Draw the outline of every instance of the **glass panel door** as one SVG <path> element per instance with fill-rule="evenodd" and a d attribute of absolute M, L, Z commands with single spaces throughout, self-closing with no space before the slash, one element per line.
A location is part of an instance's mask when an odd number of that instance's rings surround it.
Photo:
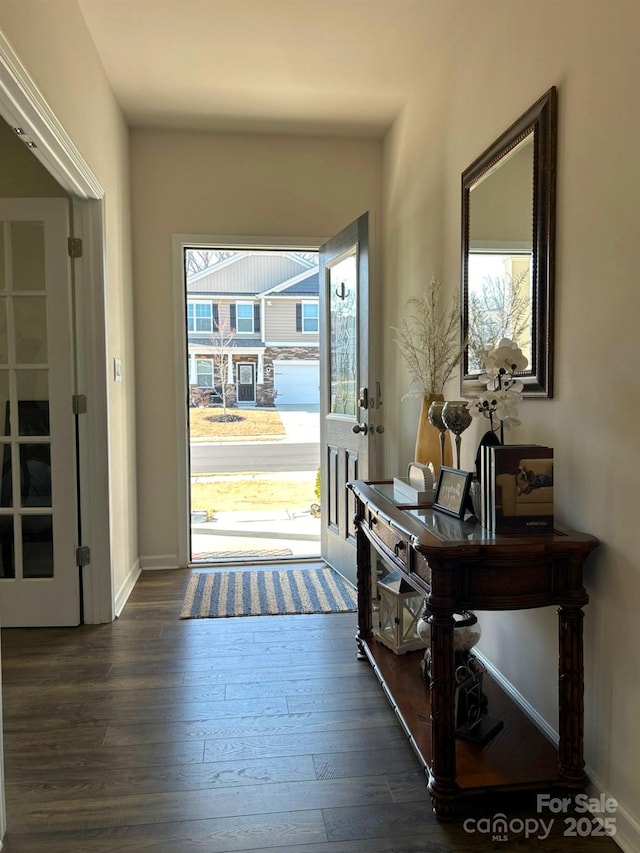
<path fill-rule="evenodd" d="M 53 544 L 47 319 L 44 237 L 44 223 L 5 222 L 3 226 L 4 266 L 0 299 L 0 427 L 3 465 L 0 492 L 0 578 L 16 578 L 53 577 Z"/>
<path fill-rule="evenodd" d="M 3 626 L 71 625 L 79 622 L 79 580 L 75 557 L 77 541 L 77 518 L 74 420 L 72 411 L 73 375 L 70 272 L 66 247 L 68 232 L 68 202 L 63 199 L 0 199 L 0 453 L 2 461 L 0 488 L 0 614 Z"/>

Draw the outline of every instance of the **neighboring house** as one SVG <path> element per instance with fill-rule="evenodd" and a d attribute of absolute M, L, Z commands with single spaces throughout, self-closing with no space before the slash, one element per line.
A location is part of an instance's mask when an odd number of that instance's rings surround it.
<path fill-rule="evenodd" d="M 270 251 L 239 251 L 223 261 L 187 277 L 187 336 L 189 365 L 190 401 L 192 405 L 220 401 L 223 381 L 226 385 L 227 404 L 272 406 L 277 396 L 277 404 L 319 404 L 319 293 L 317 264 L 294 252 Z"/>

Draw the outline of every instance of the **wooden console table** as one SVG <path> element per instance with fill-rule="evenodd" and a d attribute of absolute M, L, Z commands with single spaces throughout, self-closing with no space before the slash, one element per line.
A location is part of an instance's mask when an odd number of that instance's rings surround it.
<path fill-rule="evenodd" d="M 583 561 L 599 545 L 597 538 L 558 526 L 552 535 L 510 536 L 491 534 L 477 523 L 459 520 L 429 508 L 411 507 L 394 500 L 392 483 L 355 481 L 348 484 L 356 499 L 358 611 L 358 653 L 370 661 L 429 776 L 427 789 L 437 817 L 450 818 L 460 797 L 489 790 L 533 789 L 554 786 L 576 791 L 586 786 L 583 755 L 583 606 L 589 601 L 582 580 Z M 559 744 L 558 751 L 491 682 L 484 691 L 489 695 L 490 714 L 505 719 L 505 728 L 483 747 L 455 739 L 453 614 L 465 610 L 503 611 L 551 606 L 559 606 Z M 373 637 L 371 546 L 416 590 L 424 594 L 431 621 L 431 688 L 422 679 L 418 667 L 421 651 L 397 657 Z M 514 740 L 514 730 L 525 732 Z"/>

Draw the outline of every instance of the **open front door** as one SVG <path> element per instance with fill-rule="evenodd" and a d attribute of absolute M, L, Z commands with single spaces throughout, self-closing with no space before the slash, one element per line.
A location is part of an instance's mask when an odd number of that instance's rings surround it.
<path fill-rule="evenodd" d="M 76 625 L 80 622 L 79 576 L 75 550 L 78 538 L 76 488 L 75 425 L 72 407 L 73 365 L 70 263 L 67 250 L 69 205 L 66 199 L 0 199 L 0 452 L 3 458 L 0 485 L 0 624 L 4 627 L 34 627 Z"/>
<path fill-rule="evenodd" d="M 356 579 L 355 533 L 353 522 L 355 511 L 354 499 L 345 486 L 352 479 L 367 479 L 374 468 L 377 434 L 383 428 L 371 424 L 379 403 L 370 384 L 371 374 L 369 341 L 371 324 L 369 289 L 369 215 L 365 214 L 322 246 L 320 252 L 320 307 L 322 320 L 321 351 L 321 461 L 322 477 L 321 500 L 322 509 L 321 552 L 322 558 L 355 585 Z"/>

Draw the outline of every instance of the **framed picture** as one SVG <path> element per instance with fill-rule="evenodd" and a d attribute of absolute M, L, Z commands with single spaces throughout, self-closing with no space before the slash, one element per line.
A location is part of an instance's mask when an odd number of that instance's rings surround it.
<path fill-rule="evenodd" d="M 435 492 L 433 508 L 454 516 L 461 519 L 464 515 L 465 505 L 472 477 L 472 472 L 442 466 Z"/>

